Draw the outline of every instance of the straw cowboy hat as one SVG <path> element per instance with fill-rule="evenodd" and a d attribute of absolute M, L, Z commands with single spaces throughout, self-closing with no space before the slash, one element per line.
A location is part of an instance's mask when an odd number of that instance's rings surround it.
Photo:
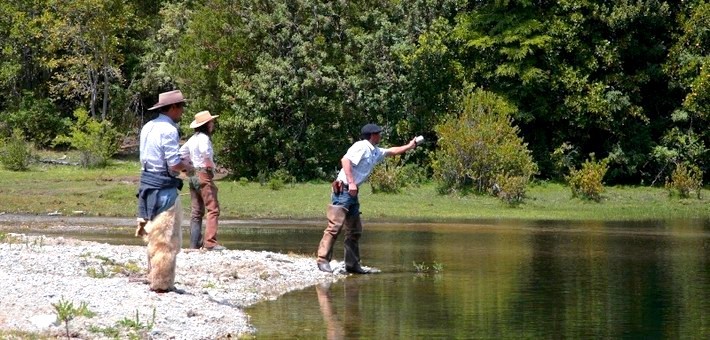
<path fill-rule="evenodd" d="M 196 128 L 203 125 L 211 120 L 216 118 L 220 115 L 216 115 L 212 116 L 209 111 L 202 111 L 194 115 L 195 119 L 191 122 L 190 127 L 191 128 Z"/>
<path fill-rule="evenodd" d="M 165 92 L 159 94 L 159 102 L 154 105 L 147 110 L 152 110 L 167 106 L 174 104 L 186 102 L 180 90 L 171 91 Z"/>

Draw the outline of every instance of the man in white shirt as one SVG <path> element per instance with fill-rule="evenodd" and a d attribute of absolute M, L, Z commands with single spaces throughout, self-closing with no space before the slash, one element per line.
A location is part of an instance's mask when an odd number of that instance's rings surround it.
<path fill-rule="evenodd" d="M 148 244 L 148 280 L 152 291 L 160 292 L 177 291 L 174 286 L 176 257 L 180 250 L 182 239 L 181 226 L 182 214 L 178 192 L 182 187 L 182 180 L 176 177 L 182 171 L 192 171 L 193 167 L 189 162 L 181 160 L 179 153 L 179 136 L 176 124 L 180 121 L 184 110 L 184 98 L 180 90 L 176 90 L 159 94 L 159 102 L 148 110 L 160 109 L 161 113 L 154 119 L 145 124 L 140 133 L 140 160 L 142 169 L 138 194 L 138 228 L 135 235 L 144 237 Z"/>
<path fill-rule="evenodd" d="M 362 231 L 362 224 L 359 211 L 358 190 L 360 186 L 370 175 L 375 165 L 383 161 L 385 157 L 402 154 L 417 146 L 414 138 L 406 145 L 388 148 L 381 148 L 377 146 L 381 139 L 381 128 L 375 124 L 367 124 L 361 128 L 361 140 L 353 144 L 341 160 L 342 167 L 333 186 L 333 192 L 327 212 L 328 226 L 325 230 L 317 251 L 318 256 L 317 265 L 321 271 L 332 272 L 330 265 L 332 254 L 333 246 L 343 226 L 345 226 L 345 252 L 344 259 L 346 271 L 352 273 L 365 274 L 370 272 L 360 266 L 359 241 Z"/>

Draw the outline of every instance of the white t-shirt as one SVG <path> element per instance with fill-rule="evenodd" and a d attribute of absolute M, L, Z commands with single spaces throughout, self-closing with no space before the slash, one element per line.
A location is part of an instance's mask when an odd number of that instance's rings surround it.
<path fill-rule="evenodd" d="M 189 158 L 192 162 L 194 167 L 199 168 L 203 168 L 207 167 L 207 164 L 214 164 L 212 144 L 210 138 L 205 133 L 198 132 L 191 136 L 188 140 L 180 149 L 180 158 Z M 209 159 L 209 163 L 205 162 Z"/>
<path fill-rule="evenodd" d="M 350 160 L 352 167 L 352 175 L 357 186 L 364 182 L 369 176 L 374 168 L 374 166 L 384 160 L 387 151 L 386 149 L 374 146 L 367 140 L 360 140 L 352 145 L 344 156 L 343 158 Z M 341 169 L 337 177 L 337 179 L 345 183 L 348 183 L 343 169 Z"/>

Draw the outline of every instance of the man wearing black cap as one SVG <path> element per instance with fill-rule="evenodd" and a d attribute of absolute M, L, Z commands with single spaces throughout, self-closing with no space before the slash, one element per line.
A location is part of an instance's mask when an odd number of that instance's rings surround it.
<path fill-rule="evenodd" d="M 345 252 L 344 259 L 346 272 L 364 274 L 369 272 L 360 266 L 359 241 L 362 232 L 358 196 L 358 188 L 370 175 L 375 165 L 383 161 L 386 156 L 400 155 L 417 146 L 414 138 L 408 144 L 389 148 L 381 148 L 377 146 L 381 139 L 381 128 L 375 124 L 367 124 L 361 128 L 361 140 L 353 144 L 341 160 L 342 167 L 333 185 L 332 204 L 328 206 L 327 215 L 328 225 L 319 244 L 317 264 L 321 271 L 332 272 L 330 265 L 332 254 L 333 246 L 343 226 L 345 226 Z"/>

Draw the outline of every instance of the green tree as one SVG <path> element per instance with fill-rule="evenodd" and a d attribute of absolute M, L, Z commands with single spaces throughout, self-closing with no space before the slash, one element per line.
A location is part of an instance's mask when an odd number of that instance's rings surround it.
<path fill-rule="evenodd" d="M 47 66 L 53 70 L 53 83 L 50 89 L 54 95 L 64 100 L 73 100 L 87 105 L 92 116 L 105 120 L 108 114 L 109 95 L 112 84 L 122 84 L 124 77 L 121 68 L 124 58 L 121 48 L 126 42 L 127 33 L 131 31 L 135 22 L 134 10 L 130 3 L 120 0 L 50 0 L 42 22 L 46 25 L 47 42 L 46 47 L 51 56 L 46 62 Z"/>
<path fill-rule="evenodd" d="M 662 134 L 660 118 L 673 107 L 673 94 L 667 89 L 665 76 L 660 66 L 664 61 L 675 27 L 672 19 L 675 8 L 663 1 L 616 2 L 578 1 L 536 2 L 524 0 L 479 2 L 470 10 L 460 15 L 449 45 L 457 49 L 459 59 L 466 71 L 465 78 L 467 82 L 506 96 L 520 109 L 515 116 L 541 167 L 543 177 L 555 172 L 550 155 L 558 146 L 568 143 L 578 146 L 581 153 L 615 154 L 615 164 L 610 176 L 620 181 L 635 178 L 647 160 L 653 140 Z"/>
<path fill-rule="evenodd" d="M 0 106 L 5 110 L 16 109 L 24 98 L 26 91 L 31 91 L 37 98 L 44 98 L 47 94 L 48 70 L 44 67 L 42 62 L 47 56 L 43 51 L 42 46 L 44 42 L 43 35 L 43 27 L 41 19 L 46 7 L 46 1 L 32 1 L 8 0 L 0 3 L 0 56 Z"/>
<path fill-rule="evenodd" d="M 670 51 L 668 60 L 664 66 L 671 79 L 670 85 L 683 93 L 682 104 L 673 113 L 661 143 L 654 150 L 654 155 L 661 163 L 662 167 L 667 173 L 668 165 L 672 163 L 677 164 L 682 162 L 699 168 L 703 173 L 707 173 L 707 167 L 710 162 L 710 157 L 705 146 L 710 143 L 710 135 L 708 122 L 710 121 L 710 33 L 708 29 L 710 25 L 710 3 L 703 1 L 691 1 L 684 12 L 679 15 L 681 26 L 681 31 L 676 42 Z"/>
<path fill-rule="evenodd" d="M 412 3 L 385 1 L 326 2 L 309 0 L 264 2 L 252 0 L 233 1 L 215 0 L 201 3 L 193 7 L 177 52 L 174 56 L 173 78 L 177 86 L 186 90 L 192 100 L 190 105 L 208 108 L 221 113 L 220 128 L 215 140 L 222 162 L 241 176 L 255 177 L 259 173 L 283 168 L 300 179 L 329 177 L 343 151 L 357 136 L 362 125 L 370 120 L 385 126 L 389 140 L 394 143 L 431 130 L 433 118 L 437 112 L 427 107 L 412 109 L 427 100 L 415 101 L 424 85 L 408 75 L 426 60 L 405 60 L 414 50 L 418 35 L 443 12 L 453 19 L 457 1 L 416 1 Z"/>

